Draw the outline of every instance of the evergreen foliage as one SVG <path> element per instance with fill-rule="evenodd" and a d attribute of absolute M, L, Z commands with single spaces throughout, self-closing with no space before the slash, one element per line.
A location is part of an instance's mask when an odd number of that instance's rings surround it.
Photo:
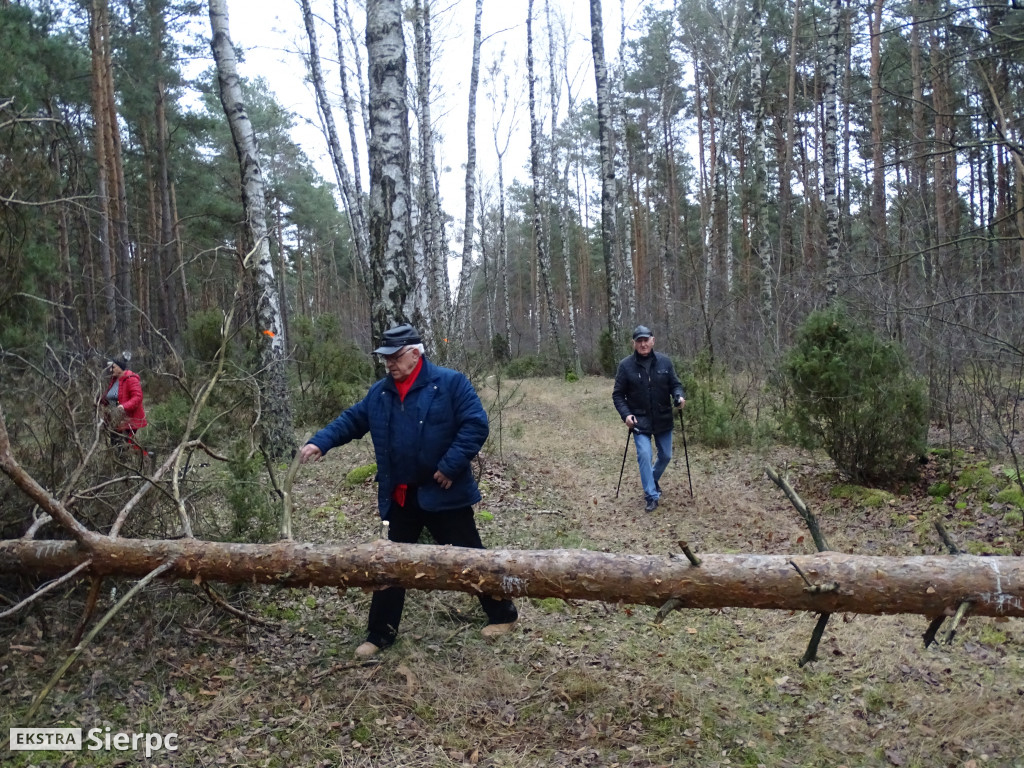
<path fill-rule="evenodd" d="M 839 469 L 857 483 L 880 484 L 914 476 L 918 458 L 924 453 L 928 422 L 928 410 L 924 384 L 910 370 L 898 345 L 879 339 L 872 331 L 857 324 L 839 308 L 811 313 L 799 331 L 796 343 L 782 363 L 787 390 L 793 399 L 783 421 L 789 432 L 804 447 L 823 447 Z"/>
<path fill-rule="evenodd" d="M 300 316 L 293 322 L 291 330 L 296 376 L 295 422 L 302 424 L 324 424 L 336 418 L 340 412 L 361 399 L 373 377 L 373 368 L 369 358 L 351 343 L 344 341 L 336 315 L 322 315 L 312 320 Z"/>
<path fill-rule="evenodd" d="M 744 405 L 724 383 L 728 380 L 728 375 L 721 367 L 713 365 L 708 354 L 704 353 L 695 358 L 692 369 L 687 369 L 675 363 L 687 400 L 683 413 L 688 438 L 695 442 L 715 448 L 721 448 L 750 443 L 755 432 L 744 412 Z"/>

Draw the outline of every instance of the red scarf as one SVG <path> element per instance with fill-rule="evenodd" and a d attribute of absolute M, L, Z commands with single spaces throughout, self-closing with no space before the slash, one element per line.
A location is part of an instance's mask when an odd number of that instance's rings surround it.
<path fill-rule="evenodd" d="M 401 381 L 394 380 L 394 383 L 399 395 L 401 403 L 403 402 L 409 390 L 410 390 L 423 366 L 422 356 L 413 370 L 408 377 Z M 408 489 L 406 484 L 396 486 L 392 495 L 392 499 L 401 507 L 405 506 L 406 497 Z"/>

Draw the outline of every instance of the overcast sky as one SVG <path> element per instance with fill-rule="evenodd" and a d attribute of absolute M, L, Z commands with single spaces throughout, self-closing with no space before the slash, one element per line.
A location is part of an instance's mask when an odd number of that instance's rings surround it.
<path fill-rule="evenodd" d="M 328 182 L 336 181 L 321 131 L 312 90 L 304 81 L 305 71 L 298 51 L 308 49 L 298 0 L 228 0 L 230 29 L 233 43 L 245 53 L 239 72 L 245 78 L 265 77 L 281 105 L 296 114 L 295 138 Z M 456 252 L 461 252 L 461 223 L 464 212 L 467 111 L 475 0 L 433 3 L 432 33 L 436 59 L 431 76 L 438 94 L 432 105 L 435 130 L 439 132 L 438 160 L 443 208 L 459 222 L 455 231 L 448 232 Z M 516 115 L 517 126 L 504 161 L 506 186 L 513 178 L 528 181 L 529 135 L 526 71 L 526 0 L 487 0 L 484 4 L 482 23 L 481 83 L 477 103 L 477 167 L 485 177 L 496 178 L 497 161 L 492 130 L 492 107 L 483 83 L 483 70 L 505 50 L 504 65 L 522 102 Z M 568 69 L 578 100 L 593 98 L 594 84 L 590 38 L 589 2 L 582 0 L 551 0 L 552 13 L 565 16 L 570 49 Z M 547 133 L 550 129 L 547 88 L 545 0 L 535 0 L 533 29 L 536 75 L 542 80 L 538 94 Z M 611 66 L 618 57 L 621 18 L 619 0 L 603 0 L 606 60 Z M 667 0 L 624 0 L 627 28 L 639 19 L 643 5 L 664 5 Z M 336 67 L 325 59 L 334 56 L 334 41 L 321 39 L 320 48 L 329 88 L 337 82 Z M 353 17 L 361 36 L 365 22 L 365 12 L 352 0 Z M 313 0 L 314 11 L 332 19 L 331 4 L 325 0 Z M 415 77 L 411 50 L 408 62 L 410 79 Z M 337 109 L 335 116 L 342 134 L 343 113 Z M 562 98 L 559 118 L 565 118 L 566 100 Z M 360 152 L 365 165 L 365 148 Z M 365 73 L 365 47 L 362 52 Z"/>

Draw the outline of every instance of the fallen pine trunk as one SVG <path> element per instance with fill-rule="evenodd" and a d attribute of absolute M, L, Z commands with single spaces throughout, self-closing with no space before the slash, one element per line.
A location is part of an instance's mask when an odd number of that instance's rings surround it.
<path fill-rule="evenodd" d="M 282 542 L 266 545 L 209 542 L 195 539 L 167 540 L 111 539 L 91 533 L 85 542 L 17 540 L 0 541 L 0 574 L 17 573 L 45 577 L 63 574 L 91 557 L 90 575 L 141 577 L 168 560 L 175 560 L 168 577 L 232 583 L 251 582 L 295 587 L 328 586 L 376 589 L 394 585 L 423 590 L 444 590 L 512 597 L 547 597 L 660 606 L 674 598 L 682 608 L 738 607 L 875 614 L 919 614 L 935 618 L 969 601 L 972 615 L 1024 617 L 1024 558 L 960 556 L 876 557 L 827 552 L 809 555 L 702 554 L 699 568 L 682 556 L 621 554 L 576 550 L 486 550 L 394 543 L 382 540 L 351 546 Z"/>

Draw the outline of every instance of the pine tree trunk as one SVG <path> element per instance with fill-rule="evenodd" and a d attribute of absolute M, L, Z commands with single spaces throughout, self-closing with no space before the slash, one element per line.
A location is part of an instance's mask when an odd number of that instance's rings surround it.
<path fill-rule="evenodd" d="M 108 40 L 109 29 L 105 20 L 106 4 L 101 0 L 95 0 L 90 7 L 91 84 L 95 126 L 94 147 L 97 170 L 96 186 L 98 209 L 96 240 L 98 245 L 97 256 L 103 281 L 103 295 L 104 319 L 103 336 L 104 344 L 111 354 L 122 351 L 115 348 L 122 340 L 123 327 L 119 321 L 121 314 L 119 309 L 117 277 L 118 267 L 115 255 L 114 216 L 111 190 L 114 184 L 110 177 L 110 159 L 111 143 L 108 137 L 111 123 L 116 122 L 108 113 L 110 105 L 106 98 L 105 82 L 108 70 L 104 59 L 109 55 Z"/>
<path fill-rule="evenodd" d="M 212 35 L 211 45 L 217 69 L 220 100 L 230 126 L 241 174 L 243 206 L 254 259 L 251 271 L 257 288 L 256 307 L 256 322 L 260 337 L 261 369 L 258 376 L 262 427 L 261 441 L 269 456 L 278 457 L 290 455 L 296 446 L 287 386 L 284 356 L 286 345 L 279 297 L 268 236 L 266 204 L 263 176 L 254 132 L 245 107 L 234 50 L 230 37 L 226 0 L 210 0 L 209 7 Z"/>
<path fill-rule="evenodd" d="M 484 550 L 376 541 L 352 546 L 282 542 L 267 545 L 212 542 L 193 539 L 165 540 L 114 539 L 92 533 L 83 541 L 0 540 L 0 574 L 42 577 L 58 576 L 91 559 L 88 575 L 141 577 L 167 561 L 174 561 L 167 578 L 234 583 L 260 583 L 299 588 L 322 586 L 372 589 L 399 586 L 427 591 L 441 590 L 509 597 L 553 598 L 662 606 L 673 598 L 686 608 L 716 609 L 729 607 L 876 614 L 918 614 L 929 617 L 945 615 L 967 601 L 972 615 L 1024 617 L 1024 559 L 1012 557 L 944 556 L 878 557 L 826 552 L 809 555 L 701 554 L 699 568 L 680 555 L 638 555 L 575 550 Z M 796 565 L 813 585 L 810 589 L 792 565 Z"/>

